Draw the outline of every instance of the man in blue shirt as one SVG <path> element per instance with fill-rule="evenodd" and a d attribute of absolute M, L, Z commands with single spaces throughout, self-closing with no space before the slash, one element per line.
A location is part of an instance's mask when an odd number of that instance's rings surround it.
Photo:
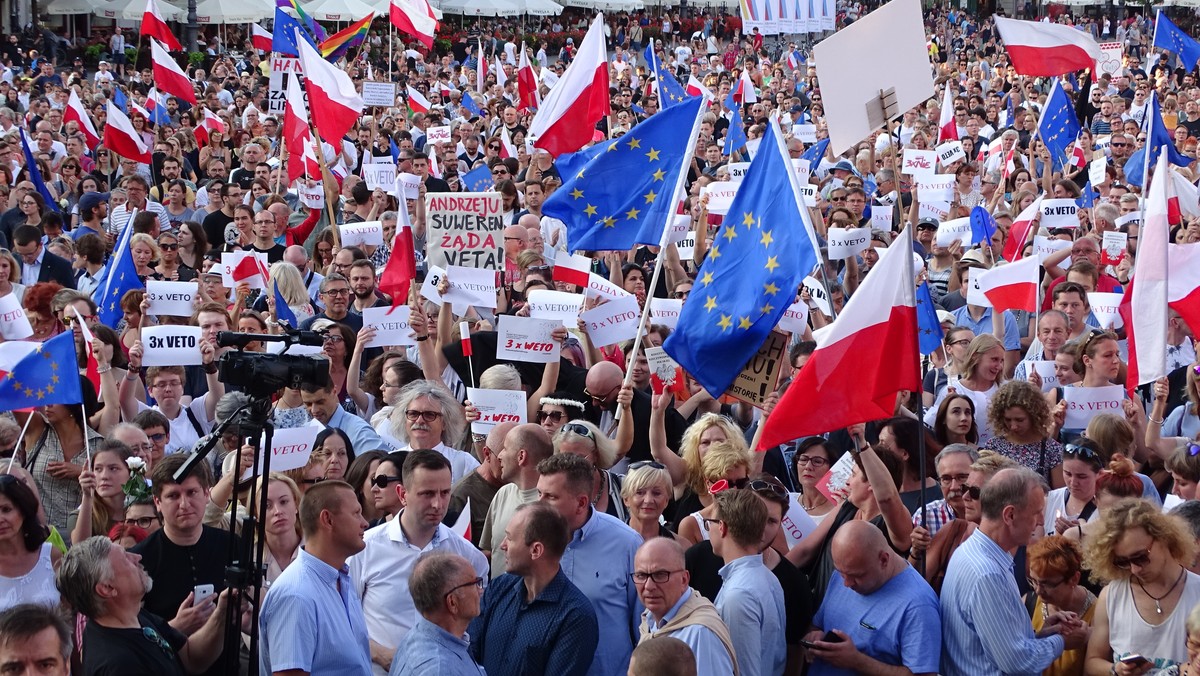
<path fill-rule="evenodd" d="M 424 555 L 413 569 L 408 585 L 414 606 L 421 616 L 399 646 L 389 672 L 390 676 L 483 676 L 484 672 L 469 653 L 470 638 L 466 631 L 471 621 L 479 615 L 484 578 L 478 575 L 471 563 L 458 554 L 437 552 Z"/>
<path fill-rule="evenodd" d="M 936 674 L 939 667 L 941 639 L 938 597 L 919 573 L 891 549 L 881 531 L 865 521 L 852 521 L 842 526 L 834 536 L 831 549 L 836 571 L 827 587 L 824 601 L 813 620 L 814 628 L 805 638 L 812 646 L 808 648 L 814 662 L 808 673 L 817 676 L 861 673 L 888 674 L 897 667 L 905 668 L 912 674 Z M 841 641 L 823 641 L 826 632 L 833 632 Z"/>
<path fill-rule="evenodd" d="M 368 526 L 353 488 L 344 482 L 331 480 L 316 484 L 309 488 L 300 504 L 299 517 L 306 543 L 294 562 L 277 578 L 265 597 L 260 617 L 260 674 L 287 672 L 325 676 L 364 676 L 371 673 L 370 649 L 362 607 L 350 581 L 346 560 L 365 548 L 363 535 Z"/>
<path fill-rule="evenodd" d="M 569 454 L 556 454 L 540 462 L 537 468 L 540 475 L 538 482 L 539 500 L 549 505 L 565 518 L 572 536 L 561 561 L 562 568 L 568 577 L 593 603 L 600 629 L 600 640 L 588 675 L 603 676 L 625 672 L 639 633 L 638 624 L 641 609 L 633 582 L 634 558 L 643 538 L 621 521 L 593 508 L 595 466 L 580 456 Z"/>
<path fill-rule="evenodd" d="M 714 604 L 730 632 L 741 676 L 780 676 L 786 665 L 787 650 L 784 631 L 786 624 L 783 590 L 777 578 L 764 564 L 760 547 L 768 514 L 765 504 L 752 490 L 729 489 L 716 495 L 717 513 L 715 518 L 705 519 L 714 553 L 727 563 L 718 571 L 724 582 Z"/>
<path fill-rule="evenodd" d="M 566 521 L 551 507 L 536 502 L 519 506 L 506 526 L 504 539 L 500 547 L 506 554 L 506 573 L 494 578 L 484 594 L 479 615 L 467 628 L 472 640 L 472 654 L 493 674 L 552 674 L 564 676 L 583 676 L 591 666 L 599 635 L 596 614 L 590 601 L 567 577 L 560 567 L 560 561 L 570 539 Z"/>
<path fill-rule="evenodd" d="M 360 454 L 368 450 L 385 449 L 389 448 L 370 425 L 361 417 L 348 413 L 341 406 L 332 385 L 321 386 L 313 383 L 305 383 L 301 389 L 301 399 L 310 416 L 328 427 L 340 429 L 346 433 L 350 440 L 355 454 Z"/>

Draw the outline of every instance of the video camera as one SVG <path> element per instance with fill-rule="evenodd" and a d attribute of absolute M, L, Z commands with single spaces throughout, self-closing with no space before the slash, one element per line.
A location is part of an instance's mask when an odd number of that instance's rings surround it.
<path fill-rule="evenodd" d="M 320 346 L 324 340 L 321 332 L 290 330 L 283 334 L 255 334 L 228 332 L 220 332 L 217 336 L 217 344 L 221 347 L 239 347 L 237 351 L 228 351 L 222 355 L 218 363 L 220 380 L 225 384 L 239 387 L 252 398 L 268 398 L 283 387 L 297 389 L 305 385 L 327 387 L 331 385 L 328 359 L 296 355 L 246 352 L 242 349 L 253 342 L 285 342 L 285 350 L 292 345 Z"/>

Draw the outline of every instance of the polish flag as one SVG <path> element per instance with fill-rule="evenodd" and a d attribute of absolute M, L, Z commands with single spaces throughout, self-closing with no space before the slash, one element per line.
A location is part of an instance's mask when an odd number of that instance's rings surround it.
<path fill-rule="evenodd" d="M 89 149 L 94 150 L 99 144 L 101 140 L 86 109 L 82 103 L 75 89 L 71 88 L 68 101 L 63 113 L 64 121 L 76 121 L 85 137 Z"/>
<path fill-rule="evenodd" d="M 523 111 L 531 111 L 539 107 L 539 96 L 537 79 L 527 55 L 527 46 L 523 45 L 517 77 L 519 104 L 519 109 Z"/>
<path fill-rule="evenodd" d="M 134 128 L 129 118 L 110 100 L 107 105 L 107 123 L 105 127 L 103 139 L 104 145 L 118 155 L 127 159 L 135 160 L 143 164 L 150 164 L 152 160 L 150 151 Z"/>
<path fill-rule="evenodd" d="M 391 0 L 390 7 L 390 21 L 398 30 L 415 38 L 428 49 L 432 48 L 438 25 L 434 13 L 427 0 Z"/>
<path fill-rule="evenodd" d="M 499 157 L 504 158 L 517 158 L 517 148 L 512 140 L 511 135 L 506 127 L 502 127 L 500 136 L 501 146 Z"/>
<path fill-rule="evenodd" d="M 306 77 L 306 87 L 309 97 L 310 113 L 318 135 L 335 143 L 340 141 L 360 118 L 364 105 L 363 100 L 346 72 L 326 61 L 307 40 L 297 33 L 296 41 L 303 71 Z"/>
<path fill-rule="evenodd" d="M 225 124 L 218 115 L 206 108 L 204 111 L 204 118 L 200 125 L 211 131 L 217 131 L 223 134 L 227 134 L 227 129 Z"/>
<path fill-rule="evenodd" d="M 432 104 L 417 90 L 410 85 L 406 85 L 406 94 L 409 108 L 415 113 L 427 113 L 431 108 Z"/>
<path fill-rule="evenodd" d="M 477 93 L 483 93 L 485 89 L 485 85 L 486 75 L 488 71 L 487 62 L 483 49 L 481 39 L 478 41 L 478 50 L 476 89 Z"/>
<path fill-rule="evenodd" d="M 915 290 L 913 278 L 912 231 L 911 226 L 902 231 L 893 245 L 887 248 L 856 294 L 851 297 L 834 323 L 817 336 L 817 348 L 797 375 L 766 422 L 758 449 L 763 450 L 803 437 L 841 429 L 849 425 L 892 417 L 899 391 L 917 391 L 921 382 Z"/>
<path fill-rule="evenodd" d="M 460 327 L 462 354 L 465 357 L 471 357 L 473 353 L 469 326 L 469 322 L 460 322 Z"/>
<path fill-rule="evenodd" d="M 1007 180 L 1008 177 L 1014 173 L 1016 169 L 1015 162 L 1015 149 L 1008 151 L 1003 161 L 1002 170 L 1002 179 Z"/>
<path fill-rule="evenodd" d="M 1077 141 L 1073 148 L 1071 156 L 1068 163 L 1070 167 L 1083 167 L 1086 163 L 1084 151 L 1082 147 Z"/>
<path fill-rule="evenodd" d="M 750 78 L 747 71 L 743 71 L 737 82 L 733 86 L 734 88 L 732 94 L 735 102 L 743 105 L 745 104 L 754 103 L 758 101 L 753 82 Z"/>
<path fill-rule="evenodd" d="M 1168 200 L 1169 211 L 1172 216 L 1200 216 L 1200 190 L 1185 176 L 1178 172 L 1177 168 L 1171 167 L 1171 193 Z M 1179 218 L 1172 218 L 1171 223 L 1181 222 Z"/>
<path fill-rule="evenodd" d="M 437 178 L 443 178 L 442 172 L 439 166 L 436 152 L 429 152 L 429 169 L 431 175 Z"/>
<path fill-rule="evenodd" d="M 686 93 L 690 96 L 704 96 L 707 101 L 715 100 L 713 93 L 706 87 L 694 76 L 694 75 L 690 75 L 686 87 Z"/>
<path fill-rule="evenodd" d="M 953 101 L 954 97 L 948 82 L 946 84 L 940 112 L 938 138 L 939 144 L 949 140 L 956 140 L 959 138 L 957 125 L 955 121 Z"/>
<path fill-rule="evenodd" d="M 415 247 L 413 233 L 406 206 L 402 204 L 397 211 L 398 223 L 397 231 L 392 243 L 391 254 L 380 277 L 379 290 L 390 296 L 393 309 L 408 302 L 411 282 L 416 278 Z"/>
<path fill-rule="evenodd" d="M 314 145 L 311 133 L 306 131 L 304 136 L 303 143 L 302 164 L 304 175 L 313 180 L 321 180 L 323 175 Z"/>
<path fill-rule="evenodd" d="M 1037 216 L 1040 211 L 1041 201 L 1040 196 L 1017 216 L 1010 228 L 1008 237 L 1002 255 L 1005 260 L 1014 262 L 1022 258 L 1024 246 L 1030 241 L 1037 229 Z"/>
<path fill-rule="evenodd" d="M 182 45 L 169 27 L 159 11 L 155 0 L 147 0 L 146 8 L 143 15 L 140 28 L 140 34 L 160 41 L 169 49 L 175 51 L 182 51 Z"/>
<path fill-rule="evenodd" d="M 1170 273 L 1168 282 L 1169 306 L 1180 314 L 1185 323 L 1190 327 L 1200 326 L 1200 243 L 1172 245 L 1169 250 Z"/>
<path fill-rule="evenodd" d="M 451 528 L 452 531 L 469 541 L 472 541 L 470 497 L 468 497 L 464 506 L 457 519 Z"/>
<path fill-rule="evenodd" d="M 1133 283 L 1123 299 L 1122 314 L 1128 334 L 1129 359 L 1126 386 L 1129 391 L 1167 375 L 1167 343 L 1169 290 L 1168 282 L 1170 227 L 1168 223 L 1169 164 L 1166 151 L 1160 153 L 1155 174 L 1151 183 L 1139 235 L 1138 250 L 1133 273 Z"/>
<path fill-rule="evenodd" d="M 1096 70 L 1096 63 L 1104 59 L 1099 45 L 1089 34 L 1067 25 L 1017 20 L 996 16 L 996 26 L 1013 66 L 1018 74 L 1036 77 L 1053 77 L 1084 69 Z"/>
<path fill-rule="evenodd" d="M 157 40 L 150 38 L 153 74 L 157 87 L 161 90 L 193 105 L 198 104 L 192 81 L 170 55 L 168 51 Z"/>
<path fill-rule="evenodd" d="M 578 254 L 571 254 L 561 250 L 556 252 L 553 271 L 553 281 L 571 284 L 581 288 L 587 288 L 590 282 L 591 258 Z"/>
<path fill-rule="evenodd" d="M 255 49 L 264 52 L 273 52 L 273 34 L 256 23 L 252 25 L 252 44 Z"/>
<path fill-rule="evenodd" d="M 231 276 L 235 283 L 247 282 L 251 288 L 266 288 L 266 282 L 270 279 L 265 262 L 252 252 L 247 252 L 232 269 Z"/>
<path fill-rule="evenodd" d="M 502 88 L 508 83 L 508 77 L 504 69 L 504 65 L 501 59 L 495 59 L 493 62 L 494 68 L 496 75 L 496 84 Z"/>
<path fill-rule="evenodd" d="M 597 122 L 611 112 L 609 96 L 609 77 L 603 28 L 604 16 L 599 12 L 581 43 L 575 58 L 542 104 L 529 127 L 530 134 L 536 139 L 535 146 L 547 150 L 553 157 L 577 151 L 590 142 Z"/>
<path fill-rule="evenodd" d="M 1040 262 L 1035 255 L 1015 262 L 997 266 L 981 275 L 979 279 L 980 288 L 991 303 L 994 312 L 1001 312 L 1005 310 L 1019 310 L 1036 311 L 1037 295 L 1039 279 Z"/>
<path fill-rule="evenodd" d="M 306 145 L 311 145 L 307 140 L 311 137 L 306 106 L 298 77 L 289 77 L 283 124 L 284 141 L 288 156 L 287 168 L 289 185 L 304 173 L 303 158 Z"/>
<path fill-rule="evenodd" d="M 87 354 L 86 377 L 92 384 L 96 392 L 100 392 L 100 375 L 98 369 L 98 361 L 95 356 L 93 344 L 94 337 L 89 327 L 73 304 L 70 309 L 74 314 L 80 326 L 85 349 Z"/>

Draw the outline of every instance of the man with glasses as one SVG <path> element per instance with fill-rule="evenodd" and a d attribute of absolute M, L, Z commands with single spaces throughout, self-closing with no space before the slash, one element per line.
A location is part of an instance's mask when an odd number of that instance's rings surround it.
<path fill-rule="evenodd" d="M 461 440 L 465 425 L 462 408 L 445 387 L 426 380 L 418 380 L 410 384 L 402 390 L 394 405 L 396 411 L 403 414 L 403 425 L 398 431 L 399 441 L 405 445 L 399 450 L 431 449 L 441 453 L 451 464 L 453 479 L 455 484 L 478 467 L 479 463 L 472 454 L 447 445 Z"/>
<path fill-rule="evenodd" d="M 690 586 L 690 574 L 685 565 L 685 556 L 682 546 L 674 540 L 660 537 L 647 541 L 639 548 L 634 561 L 633 581 L 642 605 L 647 609 L 641 615 L 640 643 L 662 636 L 674 637 L 687 644 L 694 656 L 698 676 L 726 676 L 734 673 L 734 651 L 728 628 L 711 602 Z"/>
<path fill-rule="evenodd" d="M 450 462 L 441 454 L 428 448 L 410 451 L 404 461 L 402 481 L 393 487 L 405 507 L 391 521 L 370 530 L 364 536 L 365 548 L 349 560 L 349 570 L 354 589 L 361 601 L 370 641 L 374 674 L 386 674 L 397 650 L 413 627 L 416 611 L 422 610 L 410 592 L 409 580 L 419 559 L 429 552 L 445 552 L 463 557 L 473 577 L 488 580 L 488 563 L 485 557 L 468 541 L 441 523 L 447 514 L 452 488 Z"/>
<path fill-rule="evenodd" d="M 941 529 L 953 520 L 965 518 L 965 508 L 963 500 L 963 487 L 967 483 L 972 463 L 978 459 L 978 450 L 966 444 L 949 444 L 935 458 L 935 466 L 943 497 L 929 502 L 924 508 L 924 525 L 922 525 L 922 510 L 918 509 L 913 514 L 913 541 L 921 540 L 923 544 L 922 551 L 927 548 L 930 541 Z"/>
<path fill-rule="evenodd" d="M 157 411 L 151 410 L 141 411 L 131 422 L 141 429 L 152 446 L 149 459 L 147 461 L 147 473 L 153 469 L 153 465 L 165 456 L 165 450 L 170 441 L 170 422 L 164 415 Z"/>
<path fill-rule="evenodd" d="M 420 617 L 397 652 L 389 673 L 393 676 L 415 676 L 423 674 L 440 674 L 444 676 L 464 676 L 478 674 L 482 671 L 469 652 L 470 638 L 465 632 L 471 621 L 479 615 L 485 578 L 475 575 L 468 560 L 456 554 L 439 554 L 424 556 L 413 568 L 410 584 L 413 604 Z"/>
<path fill-rule="evenodd" d="M 202 339 L 200 347 L 208 389 L 185 406 L 181 400 L 185 394 L 186 374 L 183 366 L 149 367 L 145 380 L 149 385 L 148 392 L 157 404 L 149 406 L 135 397 L 142 385 L 140 371 L 144 347 L 139 339 L 129 351 L 129 369 L 119 388 L 122 416 L 129 421 L 144 410 L 158 410 L 170 421 L 170 443 L 163 446 L 166 454 L 190 450 L 199 439 L 211 431 L 217 401 L 225 394 L 225 387 L 218 377 L 218 371 L 214 360 L 216 355 L 215 341 Z"/>
<path fill-rule="evenodd" d="M 265 255 L 269 265 L 282 260 L 286 246 L 275 241 L 276 221 L 274 214 L 267 210 L 262 210 L 253 215 L 252 231 L 254 239 L 249 247 L 251 251 Z"/>
<path fill-rule="evenodd" d="M 348 279 L 342 274 L 338 272 L 330 272 L 320 283 L 320 297 L 325 306 L 323 312 L 302 322 L 301 328 L 307 330 L 311 329 L 313 323 L 320 319 L 327 319 L 347 325 L 356 332 L 362 330 L 362 316 L 350 313 L 349 309 L 351 290 Z"/>
<path fill-rule="evenodd" d="M 593 365 L 588 371 L 585 380 L 585 396 L 589 399 L 585 409 L 585 418 L 597 426 L 608 437 L 615 439 L 618 425 L 615 415 L 624 375 L 620 367 L 611 362 L 603 361 Z M 634 438 L 631 446 L 625 457 L 630 462 L 652 459 L 649 440 L 651 405 L 650 394 L 631 388 L 631 397 L 622 416 L 632 415 Z M 664 413 L 668 447 L 677 448 L 687 424 L 673 407 L 668 407 Z"/>
<path fill-rule="evenodd" d="M 120 423 L 111 429 L 108 437 L 127 445 L 132 452 L 134 456 L 143 459 L 146 464 L 146 473 L 149 474 L 155 462 L 163 457 L 161 454 L 155 459 L 154 454 L 155 447 L 151 442 L 147 434 L 137 425 L 130 423 Z M 153 411 L 145 411 L 149 413 L 156 413 Z"/>
<path fill-rule="evenodd" d="M 159 203 L 149 199 L 149 193 L 150 183 L 146 178 L 138 174 L 132 174 L 122 179 L 122 186 L 126 189 L 127 199 L 125 203 L 113 209 L 109 218 L 108 232 L 119 235 L 135 212 L 139 213 L 148 211 L 157 215 L 161 232 L 170 230 L 170 218 L 165 208 Z M 218 239 L 210 241 L 223 241 L 223 239 Z"/>

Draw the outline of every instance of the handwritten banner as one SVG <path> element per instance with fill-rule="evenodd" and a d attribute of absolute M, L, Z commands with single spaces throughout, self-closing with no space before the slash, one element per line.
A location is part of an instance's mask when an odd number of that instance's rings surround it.
<path fill-rule="evenodd" d="M 484 193 L 427 193 L 425 201 L 427 228 L 428 264 L 444 267 L 451 265 L 501 271 L 504 267 L 503 238 L 504 223 L 502 199 L 498 192 Z"/>
<path fill-rule="evenodd" d="M 525 393 L 519 390 L 496 390 L 467 387 L 467 398 L 478 411 L 480 417 L 470 425 L 472 432 L 478 434 L 486 434 L 497 425 L 507 422 L 523 424 L 527 421 L 527 409 Z"/>
<path fill-rule="evenodd" d="M 772 330 L 755 354 L 743 367 L 726 393 L 740 400 L 757 407 L 762 407 L 768 395 L 773 392 L 787 355 L 788 335 Z"/>
<path fill-rule="evenodd" d="M 147 280 L 147 298 L 150 304 L 147 313 L 156 316 L 171 316 L 190 317 L 193 313 L 195 297 L 197 293 L 197 283 L 193 281 L 182 282 Z"/>
<path fill-rule="evenodd" d="M 441 126 L 431 127 L 426 130 L 426 145 L 448 143 L 452 140 L 450 126 Z"/>
<path fill-rule="evenodd" d="M 537 363 L 553 363 L 559 359 L 559 351 L 552 337 L 553 331 L 561 325 L 560 321 L 507 315 L 499 318 L 497 341 L 497 359 Z"/>
<path fill-rule="evenodd" d="M 203 363 L 200 350 L 201 330 L 199 326 L 177 325 L 162 325 L 160 326 L 147 326 L 142 329 L 143 356 L 142 365 L 148 367 L 152 366 L 199 365 Z"/>
<path fill-rule="evenodd" d="M 1063 387 L 1066 410 L 1064 429 L 1072 430 L 1085 429 L 1092 418 L 1099 414 L 1106 413 L 1113 414 L 1124 418 L 1123 403 L 1125 390 L 1119 385 L 1097 387 Z"/>
<path fill-rule="evenodd" d="M 611 300 L 592 309 L 584 311 L 580 316 L 584 321 L 588 335 L 593 345 L 600 347 L 616 344 L 636 337 L 640 313 L 636 297 L 630 295 L 616 300 Z"/>
<path fill-rule="evenodd" d="M 417 344 L 410 326 L 411 310 L 408 306 L 399 305 L 394 310 L 390 307 L 379 307 L 365 308 L 362 313 L 364 327 L 369 326 L 376 329 L 376 335 L 363 347 L 377 347 L 408 346 Z"/>

